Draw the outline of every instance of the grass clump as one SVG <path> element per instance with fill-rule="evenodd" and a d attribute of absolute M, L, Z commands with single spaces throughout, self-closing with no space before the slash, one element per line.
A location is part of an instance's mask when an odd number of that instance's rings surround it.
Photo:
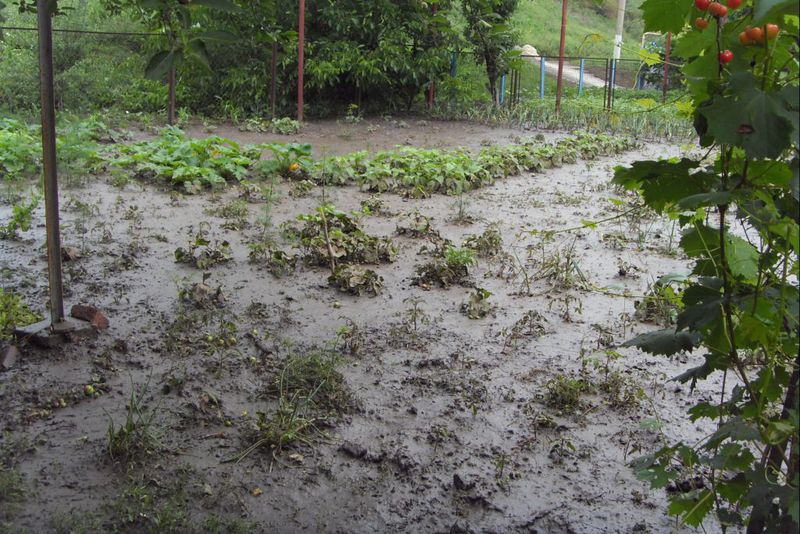
<path fill-rule="evenodd" d="M 152 455 L 162 448 L 157 435 L 154 423 L 157 410 L 152 409 L 145 404 L 144 399 L 147 393 L 148 383 L 139 388 L 132 386 L 129 400 L 126 406 L 126 417 L 123 423 L 117 426 L 111 417 L 107 431 L 107 441 L 106 452 L 111 460 L 128 464 L 143 457 Z"/>
<path fill-rule="evenodd" d="M 469 267 L 476 265 L 475 253 L 470 248 L 458 248 L 447 245 L 443 254 L 417 268 L 413 284 L 426 288 L 436 285 L 445 288 L 455 285 L 467 286 L 472 284 L 469 274 Z"/>
<path fill-rule="evenodd" d="M 11 339 L 14 329 L 32 324 L 42 319 L 41 315 L 33 311 L 26 305 L 22 301 L 20 297 L 10 292 L 7 293 L 4 289 L 0 287 L 0 340 L 7 340 Z"/>

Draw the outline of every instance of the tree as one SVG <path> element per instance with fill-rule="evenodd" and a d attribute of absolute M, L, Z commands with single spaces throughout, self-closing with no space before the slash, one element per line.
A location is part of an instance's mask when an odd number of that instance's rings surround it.
<path fill-rule="evenodd" d="M 497 87 L 497 83 L 500 77 L 508 71 L 510 62 L 513 57 L 512 49 L 516 42 L 516 35 L 510 27 L 508 22 L 517 6 L 519 0 L 462 0 L 463 12 L 467 23 L 464 31 L 465 39 L 475 47 L 475 54 L 478 61 L 484 64 L 488 81 L 488 89 L 496 106 L 500 103 Z"/>
<path fill-rule="evenodd" d="M 696 527 L 713 511 L 723 528 L 747 525 L 747 533 L 796 532 L 800 523 L 800 439 L 798 435 L 798 392 L 800 373 L 798 337 L 800 291 L 798 287 L 800 195 L 798 52 L 798 6 L 795 0 L 746 0 L 712 8 L 707 3 L 678 0 L 645 0 L 642 7 L 647 30 L 677 34 L 675 49 L 686 61 L 683 71 L 695 110 L 695 127 L 705 155 L 674 160 L 642 161 L 616 170 L 615 183 L 640 192 L 651 209 L 670 215 L 684 228 L 680 245 L 693 263 L 690 277 L 681 294 L 680 310 L 675 328 L 642 334 L 626 343 L 654 355 L 671 355 L 690 348 L 702 351 L 703 362 L 674 379 L 692 385 L 715 374 L 722 378 L 719 390 L 710 400 L 697 402 L 687 413 L 691 421 L 710 419 L 716 431 L 696 443 L 676 442 L 633 462 L 638 475 L 658 488 L 672 484 L 676 491 L 670 493 L 669 513 Z M 696 17 L 711 22 L 697 24 Z"/>
<path fill-rule="evenodd" d="M 206 8 L 224 12 L 235 12 L 240 9 L 229 0 L 102 0 L 111 12 L 118 12 L 124 9 L 130 11 L 152 29 L 162 34 L 164 47 L 151 57 L 145 70 L 146 77 L 155 80 L 167 79 L 169 95 L 168 100 L 168 124 L 174 124 L 176 120 L 176 91 L 178 67 L 187 62 L 195 62 L 211 73 L 210 63 L 207 49 L 208 43 L 213 41 L 230 42 L 236 39 L 234 35 L 225 31 L 205 29 L 212 20 L 202 11 Z"/>

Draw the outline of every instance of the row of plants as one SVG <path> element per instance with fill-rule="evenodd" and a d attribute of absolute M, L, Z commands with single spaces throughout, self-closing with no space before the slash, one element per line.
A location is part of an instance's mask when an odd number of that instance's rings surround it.
<path fill-rule="evenodd" d="M 378 152 L 370 158 L 362 151 L 343 156 L 325 158 L 314 164 L 308 171 L 311 180 L 324 185 L 357 184 L 362 190 L 374 192 L 395 192 L 415 197 L 429 196 L 434 193 L 456 195 L 493 183 L 497 180 L 525 172 L 536 172 L 546 168 L 575 162 L 579 159 L 594 159 L 599 156 L 616 154 L 632 148 L 634 144 L 631 140 L 623 137 L 581 132 L 550 145 L 533 140 L 521 144 L 485 147 L 476 155 L 463 149 L 443 150 L 406 147 L 396 150 Z"/>

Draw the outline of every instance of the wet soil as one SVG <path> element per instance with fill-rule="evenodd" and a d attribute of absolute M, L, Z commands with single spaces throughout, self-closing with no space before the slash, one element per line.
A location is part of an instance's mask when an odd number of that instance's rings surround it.
<path fill-rule="evenodd" d="M 226 220 L 208 212 L 239 197 L 239 188 L 187 197 L 135 180 L 119 188 L 105 176 L 62 185 L 63 242 L 78 253 L 64 264 L 67 304 L 84 303 L 102 308 L 112 325 L 96 337 L 49 350 L 24 345 L 20 362 L 0 375 L 0 428 L 5 466 L 20 472 L 25 495 L 3 516 L 12 531 L 140 531 L 161 530 L 191 531 L 332 532 L 663 532 L 683 530 L 666 516 L 666 496 L 637 480 L 626 462 L 674 440 L 699 438 L 707 429 L 687 423 L 684 411 L 719 385 L 712 379 L 693 391 L 667 380 L 701 359 L 697 353 L 665 359 L 618 346 L 635 334 L 658 326 L 637 320 L 635 305 L 660 275 L 687 271 L 687 260 L 677 255 L 670 224 L 647 215 L 615 219 L 596 228 L 546 235 L 541 231 L 565 229 L 620 212 L 613 200 L 625 196 L 609 186 L 613 166 L 648 157 L 681 154 L 679 146 L 651 145 L 642 150 L 506 179 L 458 198 L 439 196 L 415 200 L 384 193 L 385 211 L 362 218 L 367 233 L 392 238 L 400 249 L 395 262 L 372 267 L 385 281 L 379 296 L 349 296 L 327 286 L 328 269 L 298 264 L 296 271 L 280 279 L 248 261 L 248 244 L 261 235 L 265 204 L 249 204 L 248 228 L 223 229 Z M 259 449 L 238 462 L 229 461 L 245 448 L 254 415 L 275 405 L 263 394 L 282 357 L 318 347 L 340 352 L 340 369 L 360 408 L 331 421 L 323 439 L 294 445 L 277 457 Z M 316 156 L 405 145 L 440 147 L 504 144 L 533 133 L 464 123 L 378 120 L 357 124 L 311 123 L 297 136 L 263 135 L 219 125 L 213 133 L 246 142 L 293 141 L 312 143 Z M 459 311 L 474 288 L 429 288 L 411 284 L 417 266 L 428 260 L 426 239 L 396 235 L 395 228 L 415 211 L 432 218 L 433 228 L 456 244 L 496 223 L 503 236 L 503 256 L 481 259 L 469 272 L 474 284 L 491 291 L 492 312 L 474 321 Z M 44 315 L 47 292 L 43 213 L 39 209 L 34 227 L 18 241 L 0 241 L 2 284 Z M 107 457 L 109 423 L 124 424 L 132 388 L 143 389 L 141 408 L 154 416 L 151 426 L 162 447 L 128 464 Z M 280 236 L 280 225 L 312 211 L 324 198 L 344 210 L 357 210 L 368 195 L 353 187 L 315 188 L 304 199 L 291 196 L 291 183 L 280 183 L 268 231 L 290 253 L 293 247 Z M 579 405 L 562 409 L 547 402 L 554 378 L 582 376 L 599 384 L 611 373 L 639 395 L 617 403 L 601 391 L 584 394 Z M 192 240 L 202 222 L 212 239 L 230 242 L 233 260 L 203 271 L 174 261 L 174 251 Z M 202 282 L 225 297 L 210 323 L 190 323 L 194 308 L 181 290 Z M 231 351 L 202 351 L 202 339 L 226 321 L 236 326 Z M 10 217 L 9 205 L 0 205 L 0 224 Z M 202 126 L 191 126 L 191 135 L 208 135 Z M 571 257 L 560 272 L 551 265 Z M 94 384 L 97 394 L 85 395 L 86 384 Z"/>

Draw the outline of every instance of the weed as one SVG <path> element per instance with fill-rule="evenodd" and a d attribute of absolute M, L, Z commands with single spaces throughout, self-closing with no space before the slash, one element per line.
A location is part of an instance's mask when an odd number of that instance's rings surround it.
<path fill-rule="evenodd" d="M 642 299 L 634 302 L 635 310 L 634 317 L 640 321 L 653 323 L 668 326 L 674 324 L 682 307 L 681 292 L 682 287 L 685 283 L 685 277 L 678 275 L 669 275 L 660 278 L 654 282 Z"/>
<path fill-rule="evenodd" d="M 503 242 L 502 236 L 499 230 L 498 224 L 494 223 L 489 225 L 483 233 L 479 235 L 470 235 L 464 241 L 462 247 L 474 250 L 478 257 L 485 258 L 493 258 L 497 256 L 502 252 Z"/>
<path fill-rule="evenodd" d="M 574 412 L 583 407 L 582 394 L 590 392 L 592 388 L 590 384 L 582 378 L 575 378 L 560 374 L 545 384 L 546 392 L 545 402 L 548 406 L 555 408 L 562 412 Z"/>
<path fill-rule="evenodd" d="M 366 269 L 351 265 L 339 264 L 335 269 L 328 279 L 330 285 L 337 288 L 342 291 L 350 294 L 360 296 L 364 294 L 378 295 L 383 287 L 383 278 L 370 269 Z"/>
<path fill-rule="evenodd" d="M 145 405 L 144 398 L 147 394 L 149 382 L 137 389 L 132 383 L 129 401 L 126 407 L 127 413 L 124 423 L 117 427 L 111 417 L 107 431 L 107 442 L 106 451 L 111 460 L 129 464 L 136 459 L 153 454 L 162 448 L 154 427 L 154 422 L 157 411 Z"/>
<path fill-rule="evenodd" d="M 299 181 L 294 182 L 289 194 L 295 198 L 304 198 L 309 196 L 316 186 L 316 184 L 310 180 L 304 179 Z"/>
<path fill-rule="evenodd" d="M 489 303 L 488 300 L 492 293 L 485 289 L 477 287 L 474 292 L 470 294 L 468 300 L 461 305 L 461 312 L 471 319 L 478 319 L 483 318 L 490 314 L 495 307 Z"/>
<path fill-rule="evenodd" d="M 548 322 L 538 311 L 530 310 L 524 314 L 522 318 L 517 321 L 506 334 L 504 346 L 507 347 L 513 345 L 515 348 L 519 339 L 523 337 L 537 338 L 543 336 L 546 332 L 545 324 Z"/>
<path fill-rule="evenodd" d="M 25 492 L 23 478 L 16 468 L 3 468 L 0 472 L 0 530 L 4 525 L 4 521 L 9 520 L 16 510 L 18 505 L 25 497 Z"/>
<path fill-rule="evenodd" d="M 445 249 L 443 257 L 439 257 L 418 267 L 413 283 L 422 287 L 429 287 L 434 284 L 447 288 L 454 284 L 465 285 L 470 284 L 469 267 L 477 264 L 473 250 L 466 248 L 457 248 L 450 246 Z"/>
<path fill-rule="evenodd" d="M 580 267 L 575 249 L 575 238 L 569 244 L 557 248 L 548 254 L 542 244 L 541 249 L 542 256 L 540 262 L 540 266 L 538 278 L 547 280 L 556 287 L 563 289 L 577 288 L 584 289 L 588 288 L 588 282 Z"/>
<path fill-rule="evenodd" d="M 370 195 L 367 199 L 361 200 L 360 205 L 363 213 L 367 215 L 390 215 L 385 202 L 379 195 Z"/>
<path fill-rule="evenodd" d="M 249 210 L 246 202 L 242 200 L 234 200 L 220 206 L 207 210 L 209 214 L 223 218 L 226 221 L 222 224 L 222 228 L 228 229 L 234 231 L 240 231 L 248 226 Z"/>
<path fill-rule="evenodd" d="M 175 261 L 179 263 L 187 263 L 199 269 L 205 269 L 218 264 L 227 262 L 232 260 L 232 253 L 229 242 L 224 240 L 211 242 L 208 236 L 208 223 L 201 223 L 197 232 L 189 243 L 188 251 L 181 247 L 177 248 L 174 253 Z"/>
<path fill-rule="evenodd" d="M 43 319 L 38 313 L 34 312 L 26 305 L 22 302 L 21 298 L 13 293 L 6 293 L 4 289 L 0 286 L 0 340 L 6 339 L 10 339 L 15 328 L 27 326 Z"/>
<path fill-rule="evenodd" d="M 280 249 L 274 248 L 269 244 L 258 242 L 260 243 L 250 243 L 248 246 L 250 250 L 249 255 L 249 262 L 256 264 L 263 265 L 271 274 L 277 278 L 281 278 L 294 272 L 297 262 L 297 255 L 289 255 Z"/>
<path fill-rule="evenodd" d="M 348 105 L 346 113 L 344 118 L 344 122 L 348 124 L 356 124 L 361 123 L 362 119 L 359 108 L 357 104 L 352 103 Z"/>
<path fill-rule="evenodd" d="M 402 302 L 410 304 L 410 306 L 404 313 L 404 323 L 408 332 L 416 338 L 419 336 L 420 327 L 429 325 L 431 322 L 431 316 L 420 306 L 425 301 L 418 297 L 408 297 Z"/>
<path fill-rule="evenodd" d="M 418 211 L 414 211 L 413 213 L 406 215 L 401 223 L 397 224 L 396 229 L 396 234 L 413 238 L 440 238 L 439 232 L 435 230 L 432 224 L 432 218 L 422 215 Z"/>
<path fill-rule="evenodd" d="M 37 194 L 32 194 L 27 203 L 17 202 L 12 207 L 12 217 L 4 226 L 0 226 L 0 239 L 14 240 L 19 238 L 18 231 L 28 231 L 31 225 L 33 212 L 38 206 L 41 200 L 41 196 Z"/>
<path fill-rule="evenodd" d="M 469 225 L 475 222 L 475 218 L 470 211 L 470 205 L 469 201 L 462 191 L 452 206 L 454 213 L 450 220 L 457 224 Z"/>

